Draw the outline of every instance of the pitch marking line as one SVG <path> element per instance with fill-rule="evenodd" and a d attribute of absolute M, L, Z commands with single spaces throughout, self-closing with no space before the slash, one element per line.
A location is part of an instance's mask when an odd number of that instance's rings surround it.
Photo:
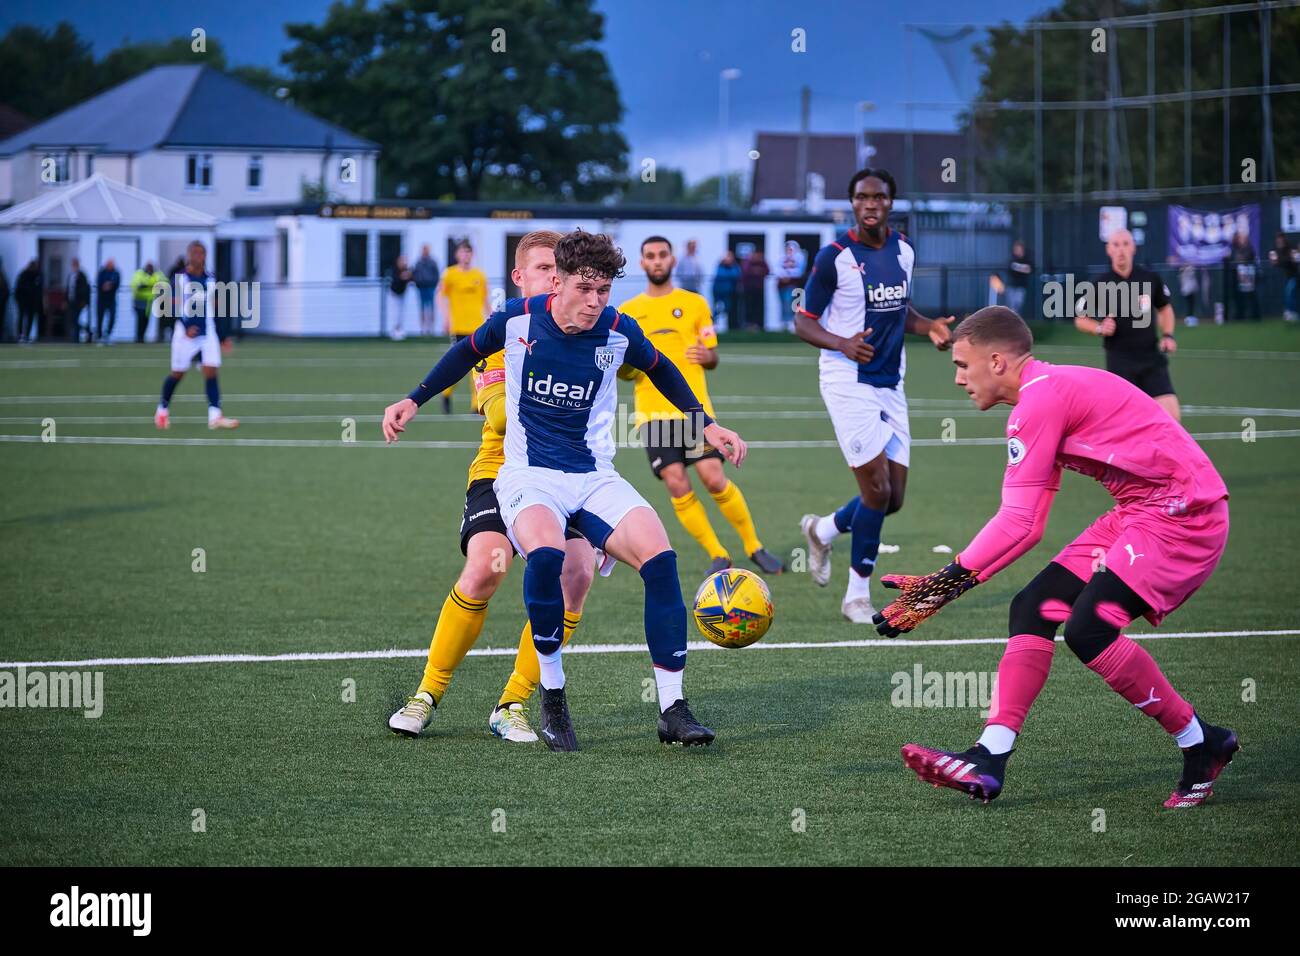
<path fill-rule="evenodd" d="M 77 668 L 115 666 L 177 665 L 231 663 L 308 662 L 351 660 L 378 660 L 426 657 L 428 648 L 385 650 L 326 652 L 307 652 L 263 655 L 249 654 L 223 654 L 128 658 L 95 658 L 79 660 L 0 662 L 0 669 L 27 668 Z M 878 647 L 927 647 L 1006 644 L 1009 638 L 929 639 L 868 639 L 816 642 L 782 642 L 756 643 L 745 650 L 836 649 Z M 1134 640 L 1193 639 L 1224 637 L 1283 637 L 1300 635 L 1300 629 L 1256 630 L 1149 633 L 1126 634 Z M 609 654 L 646 652 L 645 644 L 578 644 L 565 646 L 565 654 Z M 468 656 L 488 657 L 513 656 L 517 653 L 517 646 L 471 649 Z M 726 650 L 706 641 L 690 641 L 688 650 Z M 1056 642 L 1063 642 L 1063 637 L 1057 637 Z"/>

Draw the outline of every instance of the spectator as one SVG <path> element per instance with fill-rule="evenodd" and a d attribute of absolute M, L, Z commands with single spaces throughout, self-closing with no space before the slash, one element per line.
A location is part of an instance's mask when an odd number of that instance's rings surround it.
<path fill-rule="evenodd" d="M 10 296 L 10 286 L 2 264 L 4 259 L 0 258 L 0 342 L 6 341 L 8 337 L 8 320 L 7 309 Z"/>
<path fill-rule="evenodd" d="M 1011 259 L 1008 266 L 1008 274 L 1006 288 L 1007 306 L 1023 318 L 1025 317 L 1023 310 L 1030 279 L 1033 272 L 1033 263 L 1027 255 L 1023 241 L 1018 239 L 1013 243 Z"/>
<path fill-rule="evenodd" d="M 390 275 L 390 296 L 392 316 L 393 321 L 390 336 L 394 341 L 402 341 L 406 336 L 403 326 L 406 295 L 408 288 L 412 280 L 412 272 L 408 267 L 406 257 L 398 254 Z"/>
<path fill-rule="evenodd" d="M 1290 246 L 1285 234 L 1280 231 L 1276 234 L 1274 248 L 1269 253 L 1269 262 L 1281 272 L 1284 280 L 1283 307 L 1283 316 L 1286 321 L 1294 322 L 1300 319 L 1300 315 L 1297 311 L 1297 281 L 1300 276 L 1300 252 Z"/>
<path fill-rule="evenodd" d="M 703 275 L 696 253 L 697 247 L 696 239 L 688 239 L 685 246 L 685 256 L 678 262 L 675 272 L 676 282 L 679 287 L 698 294 Z"/>
<path fill-rule="evenodd" d="M 110 258 L 106 260 L 97 277 L 97 283 L 95 338 L 101 346 L 106 344 L 107 339 L 111 339 L 115 325 L 117 293 L 121 282 L 121 277 L 115 266 L 114 260 Z M 105 333 L 103 323 L 106 313 L 108 317 L 107 333 Z"/>
<path fill-rule="evenodd" d="M 741 293 L 741 325 L 761 331 L 764 327 L 765 285 L 770 269 L 761 250 L 756 249 L 742 264 L 740 281 Z"/>
<path fill-rule="evenodd" d="M 64 335 L 71 340 L 82 341 L 82 332 L 81 313 L 90 305 L 90 288 L 88 279 L 81 267 L 79 259 L 72 258 L 66 284 L 66 303 L 64 315 Z M 87 341 L 89 341 L 90 334 L 89 321 L 85 327 Z"/>
<path fill-rule="evenodd" d="M 1184 321 L 1187 326 L 1196 326 L 1198 321 L 1196 314 L 1198 294 L 1200 287 L 1200 277 L 1198 268 L 1195 264 L 1188 262 L 1183 265 L 1179 272 L 1179 287 L 1186 304 L 1186 316 Z"/>
<path fill-rule="evenodd" d="M 783 255 L 778 265 L 776 273 L 778 279 L 777 284 L 781 302 L 782 323 L 792 327 L 794 311 L 793 304 L 796 289 L 803 285 L 807 268 L 807 254 L 797 242 L 789 240 L 785 243 Z"/>
<path fill-rule="evenodd" d="M 1261 310 L 1256 286 L 1258 274 L 1258 257 L 1245 231 L 1238 231 L 1234 237 L 1227 261 L 1228 267 L 1228 281 L 1232 291 L 1233 321 L 1244 319 L 1248 307 L 1254 320 L 1261 320 Z"/>
<path fill-rule="evenodd" d="M 422 335 L 429 336 L 438 334 L 437 327 L 437 316 L 435 306 L 435 295 L 440 277 L 440 271 L 436 261 L 432 258 L 429 244 L 424 244 L 421 249 L 421 254 L 412 271 L 412 277 L 418 291 L 420 306 L 420 329 Z"/>
<path fill-rule="evenodd" d="M 43 323 L 42 297 L 43 291 L 43 278 L 37 260 L 33 259 L 19 275 L 16 281 L 15 294 L 16 303 L 19 313 L 19 341 L 30 343 L 39 337 Z"/>
<path fill-rule="evenodd" d="M 178 286 L 175 278 L 186 272 L 186 261 L 184 256 L 180 256 L 168 271 L 160 277 L 160 284 L 174 285 L 178 288 L 183 287 L 184 281 L 183 279 Z M 175 307 L 159 317 L 158 341 L 170 340 L 172 336 L 176 318 Z M 155 295 L 160 294 L 161 290 L 156 288 Z"/>
<path fill-rule="evenodd" d="M 143 343 L 149 322 L 149 313 L 158 283 L 158 279 L 152 262 L 147 262 L 142 269 L 137 269 L 131 280 L 132 302 L 136 317 L 136 326 L 135 343 Z"/>
<path fill-rule="evenodd" d="M 728 249 L 723 255 L 715 271 L 712 290 L 715 318 L 719 312 L 726 313 L 728 327 L 738 326 L 737 292 L 741 271 L 733 251 Z"/>

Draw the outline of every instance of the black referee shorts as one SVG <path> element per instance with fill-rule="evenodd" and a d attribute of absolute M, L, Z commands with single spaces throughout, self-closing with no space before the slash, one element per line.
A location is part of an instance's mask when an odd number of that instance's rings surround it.
<path fill-rule="evenodd" d="M 1145 393 L 1152 397 L 1175 394 L 1170 375 L 1166 356 L 1162 353 L 1136 356 L 1112 353 L 1106 353 L 1106 369 L 1135 385 Z"/>

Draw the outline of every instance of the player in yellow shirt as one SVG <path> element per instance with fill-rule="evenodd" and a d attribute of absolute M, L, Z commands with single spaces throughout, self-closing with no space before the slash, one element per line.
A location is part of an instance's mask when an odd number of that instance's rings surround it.
<path fill-rule="evenodd" d="M 442 311 L 448 318 L 449 332 L 453 343 L 466 336 L 471 335 L 490 314 L 488 281 L 486 275 L 472 265 L 474 252 L 468 241 L 462 240 L 455 248 L 455 264 L 444 271 L 438 290 Z M 443 409 L 445 413 L 450 413 L 453 387 L 443 392 Z M 477 405 L 477 400 L 472 398 L 472 404 Z"/>
<path fill-rule="evenodd" d="M 702 436 L 686 435 L 686 419 L 639 371 L 627 374 L 635 383 L 635 420 L 654 475 L 664 481 L 679 521 L 711 558 L 710 573 L 733 566 L 729 554 L 715 534 L 703 505 L 695 494 L 685 466 L 692 465 L 724 516 L 737 532 L 751 561 L 766 573 L 783 573 L 785 564 L 763 547 L 741 489 L 724 474 L 722 453 L 703 442 Z M 640 264 L 648 279 L 646 291 L 621 305 L 619 310 L 635 319 L 652 343 L 677 366 L 709 415 L 715 416 L 705 383 L 705 370 L 718 366 L 717 340 L 709 307 L 702 295 L 673 287 L 672 274 L 676 262 L 669 240 L 654 235 L 642 242 Z"/>
<path fill-rule="evenodd" d="M 484 624 L 489 600 L 507 576 L 514 553 L 501 518 L 493 484 L 504 459 L 504 433 L 506 428 L 504 352 L 499 352 L 477 365 L 472 375 L 484 421 L 480 448 L 470 467 L 461 531 L 461 551 L 466 557 L 464 568 L 442 607 L 432 639 L 422 681 L 416 693 L 388 720 L 391 730 L 415 738 L 428 725 L 449 684 L 453 673 L 476 641 Z M 525 623 L 518 647 L 514 669 L 488 724 L 494 735 L 513 742 L 534 742 L 538 739 L 528 723 L 525 704 L 538 685 L 541 672 L 529 624 Z M 563 641 L 567 643 L 580 620 L 584 601 L 594 576 L 595 552 L 589 542 L 575 531 L 568 530 L 561 579 L 565 607 Z M 552 292 L 555 285 L 554 247 L 563 236 L 553 231 L 535 231 L 523 236 L 516 250 L 512 280 L 528 296 Z"/>

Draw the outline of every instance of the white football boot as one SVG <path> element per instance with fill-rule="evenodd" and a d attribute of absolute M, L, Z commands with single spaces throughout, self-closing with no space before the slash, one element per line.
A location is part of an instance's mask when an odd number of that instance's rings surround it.
<path fill-rule="evenodd" d="M 390 717 L 388 725 L 393 732 L 409 737 L 418 737 L 430 722 L 436 709 L 431 696 L 425 692 L 420 692 L 408 699 L 404 706 Z"/>
<path fill-rule="evenodd" d="M 872 624 L 876 612 L 869 597 L 862 596 L 851 598 L 846 597 L 842 604 L 841 610 L 844 617 L 851 622 L 857 624 Z"/>
<path fill-rule="evenodd" d="M 489 727 L 493 735 L 511 742 L 530 743 L 537 742 L 539 738 L 529 725 L 526 709 L 522 704 L 516 702 L 505 706 L 500 706 L 495 709 L 489 719 Z"/>
<path fill-rule="evenodd" d="M 828 584 L 831 576 L 831 566 L 830 555 L 834 545 L 821 543 L 816 534 L 816 526 L 820 516 L 813 514 L 806 514 L 801 520 L 800 527 L 807 545 L 808 569 L 814 583 L 823 587 Z"/>

